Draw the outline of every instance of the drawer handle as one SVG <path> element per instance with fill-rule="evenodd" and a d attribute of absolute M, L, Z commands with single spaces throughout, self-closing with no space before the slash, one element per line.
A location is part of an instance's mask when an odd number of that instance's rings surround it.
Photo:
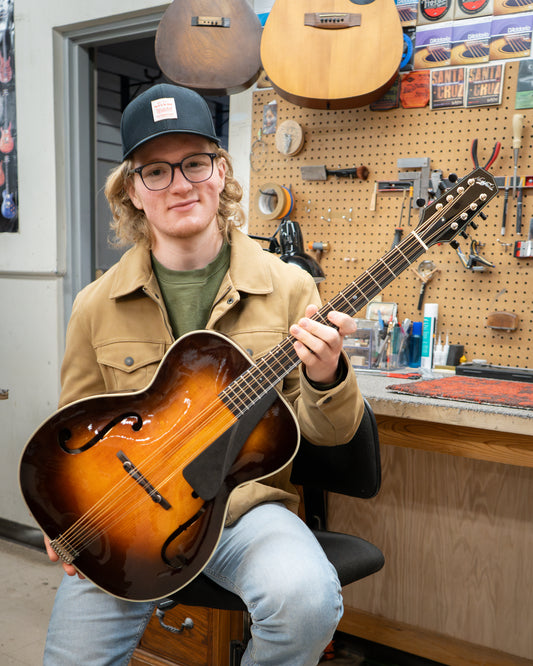
<path fill-rule="evenodd" d="M 158 608 L 156 611 L 156 615 L 158 618 L 160 624 L 164 629 L 173 633 L 178 634 L 182 633 L 186 629 L 192 629 L 194 626 L 194 622 L 190 617 L 186 617 L 180 628 L 165 623 L 164 620 L 165 615 L 165 611 Z"/>

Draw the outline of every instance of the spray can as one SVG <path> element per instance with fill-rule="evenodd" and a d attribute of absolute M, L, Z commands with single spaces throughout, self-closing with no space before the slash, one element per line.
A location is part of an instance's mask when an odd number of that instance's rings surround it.
<path fill-rule="evenodd" d="M 432 303 L 427 303 L 424 307 L 424 313 L 422 337 L 421 368 L 430 369 L 433 367 L 433 357 L 435 341 L 438 313 L 438 304 Z"/>

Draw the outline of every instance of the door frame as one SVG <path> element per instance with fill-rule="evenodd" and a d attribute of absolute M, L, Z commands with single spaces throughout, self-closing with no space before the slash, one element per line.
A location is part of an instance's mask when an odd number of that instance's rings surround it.
<path fill-rule="evenodd" d="M 56 115 L 55 122 L 58 149 L 57 154 L 57 190 L 58 214 L 62 222 L 58 236 L 59 247 L 58 252 L 64 271 L 63 303 L 65 328 L 69 318 L 75 295 L 93 279 L 92 272 L 94 247 L 93 232 L 95 212 L 95 147 L 96 125 L 96 74 L 93 61 L 92 52 L 95 47 L 110 43 L 155 35 L 164 12 L 164 9 L 136 13 L 127 17 L 116 17 L 104 22 L 100 20 L 75 26 L 54 29 L 54 52 Z"/>

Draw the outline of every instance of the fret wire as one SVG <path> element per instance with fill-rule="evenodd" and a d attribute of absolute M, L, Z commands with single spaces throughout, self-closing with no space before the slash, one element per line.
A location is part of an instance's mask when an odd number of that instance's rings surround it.
<path fill-rule="evenodd" d="M 397 277 L 396 273 L 394 273 L 394 272 L 385 261 L 384 259 L 380 259 L 381 262 L 385 267 L 388 270 L 395 276 L 393 277 Z"/>
<path fill-rule="evenodd" d="M 368 270 L 364 272 L 369 275 L 369 277 L 373 280 L 380 290 L 381 292 L 382 288 L 381 285 L 377 282 L 369 272 Z"/>
<path fill-rule="evenodd" d="M 344 296 L 344 291 L 342 292 L 340 292 L 339 296 L 343 298 L 343 299 L 353 311 L 354 316 L 356 314 L 358 310 L 355 308 L 353 303 Z"/>

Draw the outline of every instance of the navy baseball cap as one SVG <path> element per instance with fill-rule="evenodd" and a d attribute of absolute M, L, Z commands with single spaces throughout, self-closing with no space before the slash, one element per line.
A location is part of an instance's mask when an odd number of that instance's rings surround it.
<path fill-rule="evenodd" d="M 205 99 L 191 89 L 164 83 L 153 86 L 131 101 L 124 110 L 121 121 L 121 136 L 124 161 L 133 151 L 151 139 L 163 135 L 173 133 L 183 133 L 200 135 L 220 145 L 219 140 L 216 135 L 212 115 Z"/>

